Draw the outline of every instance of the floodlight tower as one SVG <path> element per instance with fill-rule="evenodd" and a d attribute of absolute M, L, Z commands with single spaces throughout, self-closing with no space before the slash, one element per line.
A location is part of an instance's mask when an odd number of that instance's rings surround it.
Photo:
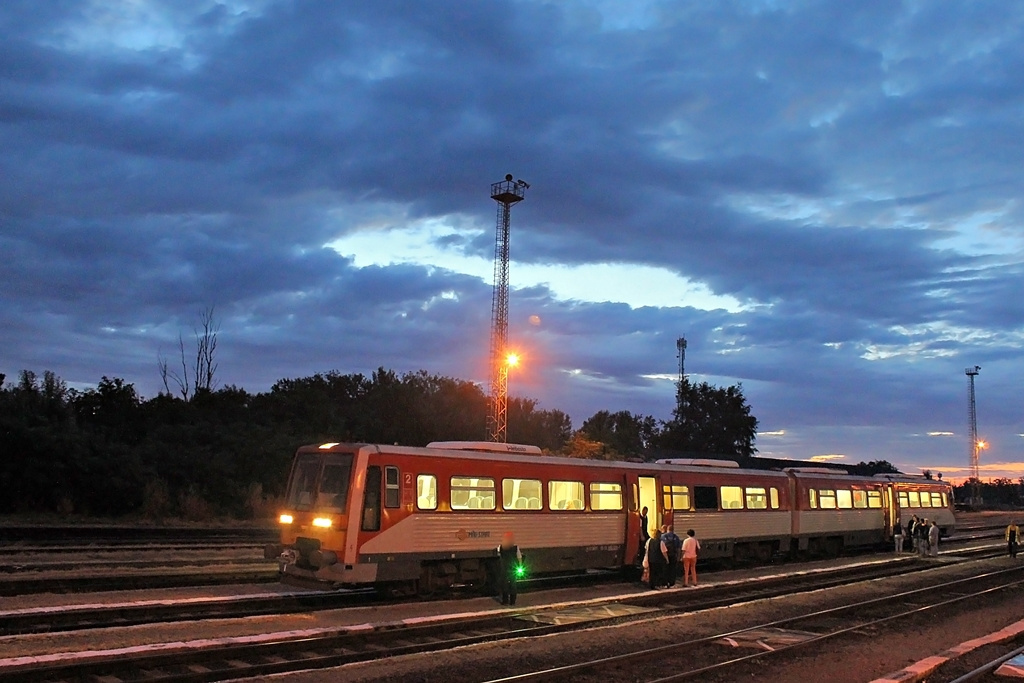
<path fill-rule="evenodd" d="M 487 437 L 490 442 L 503 443 L 507 441 L 507 385 L 510 362 L 507 345 L 509 284 L 508 285 L 510 216 L 511 207 L 524 199 L 525 190 L 529 188 L 529 184 L 522 180 L 513 180 L 512 174 L 507 174 L 504 181 L 491 184 L 491 198 L 498 203 L 494 265 L 494 277 L 492 297 L 492 326 L 490 346 L 490 409 L 488 417 Z"/>
<path fill-rule="evenodd" d="M 979 461 L 979 452 L 981 445 L 978 437 L 975 392 L 975 377 L 979 374 L 980 366 L 967 367 L 965 373 L 968 378 L 968 404 L 969 410 L 968 414 L 970 470 L 970 475 L 972 479 L 972 504 L 980 504 L 980 484 Z"/>

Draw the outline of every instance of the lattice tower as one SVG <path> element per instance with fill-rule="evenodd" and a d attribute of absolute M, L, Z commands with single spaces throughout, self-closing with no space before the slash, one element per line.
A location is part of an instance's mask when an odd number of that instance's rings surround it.
<path fill-rule="evenodd" d="M 978 435 L 975 393 L 975 377 L 979 374 L 980 366 L 966 368 L 965 373 L 968 378 L 968 415 L 970 470 L 970 475 L 974 482 L 974 497 L 977 497 L 980 488 L 979 453 L 980 448 Z"/>
<path fill-rule="evenodd" d="M 494 264 L 494 279 L 492 297 L 492 324 L 490 348 L 490 406 L 487 429 L 487 439 L 492 442 L 507 442 L 507 400 L 508 366 L 506 359 L 508 351 L 509 252 L 510 218 L 511 207 L 524 199 L 525 189 L 530 186 L 522 180 L 513 180 L 513 175 L 507 174 L 504 181 L 491 184 L 491 198 L 498 202 Z"/>

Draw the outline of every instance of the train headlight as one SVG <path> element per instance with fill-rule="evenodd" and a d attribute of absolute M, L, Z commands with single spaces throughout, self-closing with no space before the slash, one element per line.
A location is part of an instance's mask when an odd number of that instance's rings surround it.
<path fill-rule="evenodd" d="M 318 517 L 314 518 L 312 524 L 317 527 L 326 529 L 332 527 L 332 519 L 325 517 Z"/>
<path fill-rule="evenodd" d="M 284 525 L 289 525 L 293 523 L 294 519 L 292 515 L 288 514 L 281 514 L 279 517 L 279 522 Z"/>

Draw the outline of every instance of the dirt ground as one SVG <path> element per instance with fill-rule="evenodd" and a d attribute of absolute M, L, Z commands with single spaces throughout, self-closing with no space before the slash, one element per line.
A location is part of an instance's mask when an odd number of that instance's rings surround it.
<path fill-rule="evenodd" d="M 746 605 L 675 616 L 643 624 L 596 628 L 560 635 L 484 644 L 440 653 L 396 657 L 380 662 L 352 665 L 326 670 L 276 676 L 261 680 L 313 683 L 343 680 L 349 683 L 472 683 L 640 648 L 681 642 L 774 619 L 789 611 L 818 607 L 831 600 L 878 597 L 881 581 L 822 592 L 757 602 Z M 694 679 L 722 683 L 751 679 L 763 683 L 788 683 L 825 680 L 829 683 L 866 683 L 976 637 L 981 637 L 1024 618 L 1024 591 L 1016 591 L 984 605 L 961 606 L 915 620 L 911 626 L 903 625 L 843 640 L 840 645 L 826 644 L 802 648 L 779 659 L 735 667 L 725 674 Z M 604 673 L 592 679 L 607 682 L 643 680 L 642 676 Z M 663 656 L 677 658 L 681 663 L 688 658 L 684 647 Z M 1014 560 L 1006 558 L 990 561 L 996 568 Z M 905 579 L 884 579 L 888 585 L 899 586 Z M 739 649 L 734 656 L 753 654 L 753 649 Z"/>

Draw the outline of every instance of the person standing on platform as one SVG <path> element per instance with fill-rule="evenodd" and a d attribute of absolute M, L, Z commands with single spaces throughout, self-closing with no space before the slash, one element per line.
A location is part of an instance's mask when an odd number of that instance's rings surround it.
<path fill-rule="evenodd" d="M 683 540 L 682 553 L 684 587 L 688 586 L 691 578 L 693 582 L 693 586 L 697 587 L 697 579 L 696 566 L 697 556 L 700 549 L 700 543 L 696 538 L 694 529 L 687 530 L 687 537 Z"/>
<path fill-rule="evenodd" d="M 668 560 L 668 554 L 666 546 L 662 539 L 660 529 L 655 529 L 653 535 L 648 541 L 646 559 L 649 571 L 649 585 L 650 589 L 662 588 L 665 584 L 665 577 Z"/>
<path fill-rule="evenodd" d="M 506 532 L 503 536 L 497 551 L 499 562 L 499 577 L 502 605 L 515 605 L 517 596 L 517 585 L 518 573 L 523 560 L 523 556 L 519 547 L 515 543 L 513 532 Z"/>
<path fill-rule="evenodd" d="M 675 533 L 672 525 L 665 525 L 663 528 L 662 540 L 666 547 L 668 555 L 668 560 L 665 581 L 667 587 L 671 587 L 675 585 L 678 576 L 679 560 L 681 551 L 682 541 Z"/>
<path fill-rule="evenodd" d="M 917 528 L 919 521 L 917 515 L 913 515 L 907 526 L 907 533 L 911 545 L 911 549 L 915 554 L 918 550 L 918 541 Z"/>
<path fill-rule="evenodd" d="M 935 520 L 932 520 L 928 529 L 928 555 L 936 558 L 938 550 L 940 531 Z"/>
<path fill-rule="evenodd" d="M 915 526 L 915 536 L 917 540 L 917 548 L 919 556 L 924 557 L 928 555 L 928 542 L 929 522 L 927 518 L 921 518 Z"/>
<path fill-rule="evenodd" d="M 1015 558 L 1017 553 L 1017 546 L 1019 541 L 1020 533 L 1019 528 L 1012 520 L 1007 527 L 1005 534 L 1008 555 Z"/>
<path fill-rule="evenodd" d="M 903 532 L 903 527 L 900 521 L 898 519 L 893 526 L 893 535 L 895 552 L 897 555 L 902 554 L 904 537 Z"/>

